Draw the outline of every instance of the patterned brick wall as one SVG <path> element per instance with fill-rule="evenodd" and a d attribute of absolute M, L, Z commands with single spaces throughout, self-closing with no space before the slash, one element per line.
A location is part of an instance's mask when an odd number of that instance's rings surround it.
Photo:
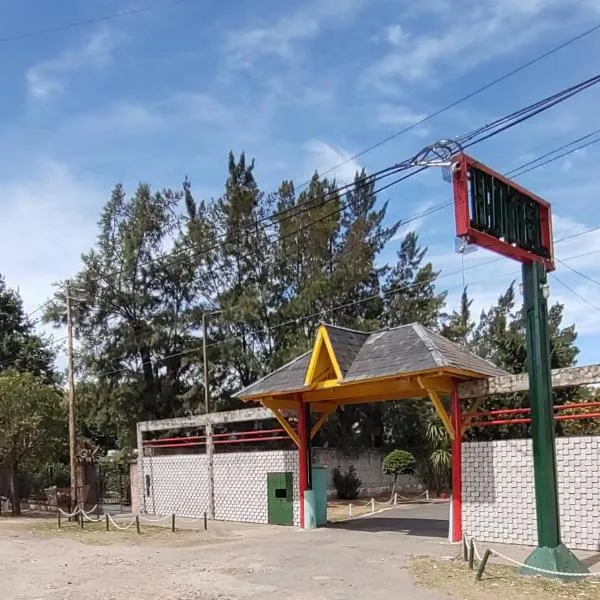
<path fill-rule="evenodd" d="M 292 472 L 294 483 L 294 523 L 299 526 L 299 497 L 297 471 L 297 451 L 267 451 L 263 452 L 214 454 L 215 504 L 215 519 L 268 524 L 267 477 L 268 472 Z"/>
<path fill-rule="evenodd" d="M 294 524 L 299 525 L 299 514 L 297 464 L 297 451 L 266 451 L 260 452 L 216 453 L 213 458 L 214 474 L 215 519 L 259 523 L 268 523 L 267 472 L 292 472 L 294 481 Z M 173 514 L 185 517 L 200 517 L 208 508 L 208 468 L 206 454 L 180 455 L 144 457 L 144 476 L 150 476 L 150 488 L 145 500 L 147 513 L 163 515 Z"/>
<path fill-rule="evenodd" d="M 531 440 L 510 440 L 502 441 L 464 444 L 462 456 L 463 468 L 463 529 L 468 535 L 483 541 L 537 545 L 537 537 L 533 472 L 533 460 Z M 600 437 L 564 437 L 556 440 L 560 510 L 563 542 L 569 547 L 596 551 L 600 550 Z"/>

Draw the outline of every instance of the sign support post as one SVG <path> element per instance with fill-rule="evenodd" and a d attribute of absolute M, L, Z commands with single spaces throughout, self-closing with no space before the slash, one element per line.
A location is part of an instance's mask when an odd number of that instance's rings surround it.
<path fill-rule="evenodd" d="M 526 566 L 522 568 L 522 574 L 540 574 L 528 566 L 564 573 L 584 573 L 588 570 L 579 560 L 561 541 L 557 478 L 553 401 L 551 376 L 550 343 L 548 327 L 546 270 L 542 264 L 536 261 L 523 263 L 523 289 L 526 320 L 527 360 L 529 379 L 529 400 L 531 409 L 533 453 L 538 541 L 538 546 L 526 560 Z"/>
<path fill-rule="evenodd" d="M 527 364 L 529 376 L 529 399 L 531 410 L 534 476 L 537 520 L 538 546 L 530 555 L 521 571 L 524 574 L 541 574 L 533 568 L 543 569 L 542 575 L 564 579 L 574 579 L 567 574 L 584 573 L 588 570 L 561 541 L 554 422 L 547 301 L 548 291 L 546 273 L 554 269 L 551 212 L 551 206 L 539 197 L 498 173 L 461 152 L 452 159 L 452 176 L 455 204 L 456 235 L 465 244 L 475 244 L 522 263 L 524 302 L 526 317 Z"/>

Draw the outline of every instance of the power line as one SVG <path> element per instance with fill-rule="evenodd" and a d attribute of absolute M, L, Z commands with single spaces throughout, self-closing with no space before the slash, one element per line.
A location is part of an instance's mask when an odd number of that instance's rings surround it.
<path fill-rule="evenodd" d="M 246 332 L 244 336 L 230 336 L 208 345 L 210 347 L 239 339 L 246 336 L 270 331 L 297 324 L 302 321 L 322 316 L 340 310 L 389 296 L 410 289 L 436 282 L 443 278 L 462 274 L 463 278 L 466 271 L 477 269 L 502 259 L 495 258 L 467 268 L 462 264 L 460 269 L 433 277 L 423 281 L 413 283 L 363 298 L 301 316 L 266 328 L 262 328 Z M 191 348 L 163 357 L 161 361 L 182 356 L 199 351 L 201 346 Z M 106 376 L 129 370 L 128 367 L 99 373 L 98 377 Z M 591 252 L 568 257 L 559 261 L 566 266 L 566 261 L 572 260 L 594 253 Z M 454 202 L 450 201 L 422 212 L 436 212 Z M 422 218 L 423 214 L 418 214 L 403 222 L 404 224 Z M 570 238 L 568 237 L 557 240 L 556 244 Z M 385 187 L 389 187 L 398 182 L 393 182 Z M 540 168 L 541 164 L 533 168 Z M 579 297 L 579 293 L 573 292 Z M 374 194 L 379 193 L 375 190 Z"/>
<path fill-rule="evenodd" d="M 523 121 L 536 115 L 550 107 L 584 90 L 600 81 L 600 76 L 596 76 L 533 104 L 534 109 L 528 116 L 527 107 L 510 114 L 519 116 L 517 121 L 511 123 L 508 117 L 503 117 L 472 132 L 461 138 L 468 141 L 468 145 L 475 145 L 484 139 L 488 139 Z M 415 156 L 406 161 L 378 172 L 382 178 L 396 173 L 413 168 L 414 170 L 371 193 L 374 195 L 426 169 L 425 166 L 417 168 L 413 163 Z M 334 211 L 279 237 L 279 240 L 294 234 L 315 224 L 350 206 L 350 202 Z M 429 210 L 437 211 L 453 203 L 451 201 Z M 147 262 L 154 262 L 165 258 L 173 254 L 171 253 Z M 481 132 L 485 134 L 483 138 L 478 139 L 475 132 Z M 371 176 L 363 181 L 372 182 L 376 180 Z M 99 276 L 96 281 L 102 279 L 106 281 L 106 276 Z M 502 125 L 500 129 L 493 130 L 498 124 Z M 411 219 L 421 218 L 421 216 L 416 216 Z M 277 213 L 269 218 L 275 218 Z M 113 273 L 118 274 L 118 270 Z"/>
<path fill-rule="evenodd" d="M 546 160 L 535 166 L 535 168 L 541 167 L 556 161 L 563 157 L 600 142 L 600 138 L 596 138 L 568 151 L 566 151 Z M 520 176 L 533 170 L 534 168 L 533 166 L 526 169 L 520 171 L 516 176 Z"/>
<path fill-rule="evenodd" d="M 510 176 L 517 172 L 546 158 L 564 149 L 574 145 L 595 135 L 600 132 L 600 128 L 599 128 L 572 141 L 562 145 L 540 156 L 525 163 L 519 167 L 512 170 L 504 174 L 507 176 Z M 521 174 L 528 171 L 523 171 Z"/>
<path fill-rule="evenodd" d="M 586 298 L 580 294 L 575 290 L 569 286 L 560 279 L 553 273 L 550 275 L 559 283 L 570 292 L 586 304 L 600 313 L 600 308 L 591 302 Z"/>
<path fill-rule="evenodd" d="M 557 261 L 571 271 L 587 281 L 591 282 L 600 287 L 600 281 L 588 276 L 580 271 L 572 267 L 564 262 L 563 260 L 557 259 Z M 592 254 L 592 252 L 585 254 L 587 255 Z"/>
<path fill-rule="evenodd" d="M 324 176 L 357 159 L 377 148 L 425 123 L 494 86 L 567 47 L 593 33 L 600 29 L 600 23 L 592 27 L 541 54 L 512 70 L 486 84 L 448 104 L 442 108 L 429 114 L 409 125 L 377 142 L 320 174 Z M 301 187 L 308 185 L 309 181 L 304 183 Z"/>
<path fill-rule="evenodd" d="M 469 147 L 491 138 L 549 109 L 600 82 L 600 74 L 571 86 L 465 134 L 456 139 L 460 144 Z M 294 206 L 263 217 L 245 229 L 238 229 L 237 234 L 257 234 L 279 223 L 277 220 L 282 214 L 285 219 L 291 218 L 296 214 L 322 206 L 339 196 L 340 190 L 348 190 L 356 185 L 356 181 L 336 188 L 327 192 L 319 203 L 300 207 Z M 375 182 L 380 178 L 387 177 L 411 169 L 416 169 L 398 181 L 404 180 L 423 170 L 427 167 L 417 167 L 417 161 L 421 151 L 414 155 L 392 166 L 381 170 L 370 176 L 365 177 L 362 184 Z M 145 266 L 186 252 L 192 248 L 187 246 L 149 260 L 138 266 Z M 192 251 L 192 257 L 211 252 L 224 242 L 218 242 Z M 109 278 L 119 274 L 121 270 L 115 270 L 111 273 L 99 274 L 90 281 L 105 281 L 110 287 Z M 315 224 L 314 223 L 309 222 L 288 235 L 292 235 Z M 220 239 L 226 237 L 227 233 L 218 234 L 215 239 Z M 325 217 L 317 219 L 315 223 L 324 220 Z M 262 227 L 258 228 L 256 223 L 262 223 Z M 383 188 L 391 187 L 394 183 Z"/>
<path fill-rule="evenodd" d="M 147 6 L 125 10 L 90 18 L 38 29 L 23 32 L 7 36 L 0 37 L 0 43 L 6 43 L 46 34 L 54 33 L 114 20 L 124 17 L 136 15 L 149 12 L 159 8 L 184 4 L 194 0 L 169 0 L 164 2 Z"/>

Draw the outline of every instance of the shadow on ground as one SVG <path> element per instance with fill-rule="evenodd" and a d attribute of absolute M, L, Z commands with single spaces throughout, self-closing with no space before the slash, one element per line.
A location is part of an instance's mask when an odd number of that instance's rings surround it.
<path fill-rule="evenodd" d="M 382 532 L 396 532 L 414 536 L 447 538 L 448 534 L 448 521 L 441 519 L 393 517 L 376 516 L 378 517 L 368 517 L 337 523 L 328 524 L 328 528 L 354 531 L 358 531 L 375 533 Z"/>

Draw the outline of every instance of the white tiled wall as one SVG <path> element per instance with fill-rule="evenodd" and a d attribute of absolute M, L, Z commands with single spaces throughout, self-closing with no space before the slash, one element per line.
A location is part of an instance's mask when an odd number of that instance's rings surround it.
<path fill-rule="evenodd" d="M 532 445 L 531 440 L 527 439 L 463 444 L 462 458 L 463 498 L 463 530 L 468 535 L 482 541 L 515 543 L 529 545 L 537 545 L 537 537 Z M 561 523 L 563 543 L 572 548 L 600 551 L 600 437 L 566 437 L 556 439 L 558 482 Z"/>
<path fill-rule="evenodd" d="M 297 469 L 297 451 L 279 451 L 216 453 L 213 458 L 214 474 L 215 519 L 259 523 L 268 523 L 267 472 L 292 472 L 294 485 L 294 524 L 299 525 L 299 501 Z M 174 513 L 179 516 L 198 517 L 208 510 L 208 467 L 205 455 L 173 455 L 167 456 L 144 457 L 144 473 L 151 476 L 150 496 L 146 496 L 146 510 L 150 513 L 165 515 Z"/>

